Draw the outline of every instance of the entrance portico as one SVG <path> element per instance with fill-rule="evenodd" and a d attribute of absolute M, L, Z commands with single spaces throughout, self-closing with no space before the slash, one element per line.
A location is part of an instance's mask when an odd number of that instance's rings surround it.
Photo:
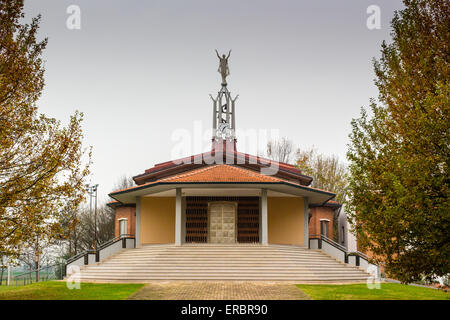
<path fill-rule="evenodd" d="M 268 196 L 287 197 L 295 198 L 293 196 L 280 194 L 265 189 L 237 188 L 194 188 L 187 186 L 137 197 L 136 224 L 136 237 L 137 245 L 162 243 L 173 243 L 178 246 L 186 243 L 195 244 L 203 244 L 212 243 L 219 244 L 258 243 L 268 245 Z"/>
<path fill-rule="evenodd" d="M 136 240 L 137 246 L 148 244 L 171 244 L 180 245 L 187 243 L 205 244 L 210 243 L 226 243 L 283 244 L 306 246 L 308 237 L 308 203 L 321 203 L 327 201 L 333 194 L 270 176 L 266 176 L 248 169 L 222 164 L 195 169 L 186 174 L 181 174 L 110 194 L 122 203 L 136 203 Z M 239 182 L 235 178 L 239 174 Z"/>

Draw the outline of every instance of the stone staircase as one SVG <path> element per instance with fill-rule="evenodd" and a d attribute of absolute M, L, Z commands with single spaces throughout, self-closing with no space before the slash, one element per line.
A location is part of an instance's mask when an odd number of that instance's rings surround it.
<path fill-rule="evenodd" d="M 81 270 L 80 281 L 87 281 L 140 282 L 154 280 L 256 280 L 311 282 L 359 282 L 366 281 L 369 275 L 361 269 L 344 264 L 319 251 L 295 246 L 273 245 L 266 246 L 256 245 L 211 245 L 185 245 L 181 246 L 167 245 L 148 245 L 135 249 L 125 249 L 105 260 L 94 265 L 85 266 Z"/>

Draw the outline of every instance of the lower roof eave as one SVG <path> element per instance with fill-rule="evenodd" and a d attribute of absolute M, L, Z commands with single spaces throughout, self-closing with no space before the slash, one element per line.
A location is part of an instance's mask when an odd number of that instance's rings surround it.
<path fill-rule="evenodd" d="M 294 184 L 282 182 L 269 182 L 265 183 L 261 182 L 256 183 L 244 182 L 206 182 L 208 183 L 190 182 L 177 183 L 169 182 L 158 182 L 153 184 L 140 186 L 129 190 L 125 190 L 111 193 L 109 196 L 123 204 L 135 204 L 139 197 L 155 194 L 179 188 L 185 189 L 204 188 L 225 188 L 230 189 L 237 188 L 260 189 L 265 189 L 283 193 L 288 195 L 308 198 L 308 204 L 313 205 L 321 205 L 334 198 L 335 194 L 334 193 Z"/>

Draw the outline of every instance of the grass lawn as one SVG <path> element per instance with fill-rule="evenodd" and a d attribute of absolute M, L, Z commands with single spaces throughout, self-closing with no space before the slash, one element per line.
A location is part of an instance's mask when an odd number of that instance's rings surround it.
<path fill-rule="evenodd" d="M 125 299 L 145 285 L 142 284 L 110 284 L 88 283 L 80 283 L 80 289 L 68 289 L 65 281 L 47 281 L 18 287 L 10 286 L 0 286 L 0 300 L 118 300 Z"/>
<path fill-rule="evenodd" d="M 306 285 L 301 284 L 296 286 L 299 288 L 315 300 L 450 300 L 449 293 L 434 289 L 393 283 L 381 283 L 380 289 L 368 289 L 366 284 L 353 284 L 331 285 Z"/>

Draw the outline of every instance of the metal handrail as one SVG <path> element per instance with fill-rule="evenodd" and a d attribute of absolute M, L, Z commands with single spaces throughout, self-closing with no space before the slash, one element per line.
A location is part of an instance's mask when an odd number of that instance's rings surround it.
<path fill-rule="evenodd" d="M 112 244 L 125 238 L 128 239 L 134 239 L 135 237 L 134 235 L 130 234 L 121 234 L 123 235 L 119 235 L 119 236 L 109 240 L 102 244 L 97 248 L 97 251 L 99 251 L 111 245 Z"/>
<path fill-rule="evenodd" d="M 357 251 L 351 252 L 347 251 L 347 248 L 323 235 L 319 234 L 312 234 L 311 236 L 310 234 L 310 239 L 320 239 L 339 249 L 344 252 L 347 256 L 358 256 L 368 261 L 372 261 L 370 260 L 372 259 L 365 254 L 361 252 Z"/>
<path fill-rule="evenodd" d="M 356 255 L 361 257 L 362 258 L 363 258 L 368 261 L 371 259 L 370 257 L 363 253 L 359 251 L 355 251 L 353 252 L 349 252 L 348 255 L 351 256 L 355 255 L 356 257 Z"/>
<path fill-rule="evenodd" d="M 87 254 L 93 254 L 94 252 L 94 251 L 90 249 L 88 250 L 82 251 L 82 252 L 67 259 L 66 258 L 66 263 L 68 264 L 86 255 Z"/>
<path fill-rule="evenodd" d="M 102 244 L 97 248 L 97 252 L 106 248 L 118 241 L 119 241 L 125 238 L 126 239 L 133 239 L 136 237 L 132 234 L 121 234 L 119 236 L 109 240 Z M 67 259 L 66 258 L 66 263 L 69 264 L 74 261 L 86 255 L 87 254 L 93 254 L 97 253 L 94 250 L 90 249 L 82 252 L 74 256 Z"/>
<path fill-rule="evenodd" d="M 320 238 L 320 239 L 325 241 L 344 252 L 347 253 L 347 248 L 338 243 L 331 239 L 323 235 L 316 235 L 312 234 L 314 235 L 310 235 L 310 238 L 314 239 L 315 237 L 316 239 Z"/>

